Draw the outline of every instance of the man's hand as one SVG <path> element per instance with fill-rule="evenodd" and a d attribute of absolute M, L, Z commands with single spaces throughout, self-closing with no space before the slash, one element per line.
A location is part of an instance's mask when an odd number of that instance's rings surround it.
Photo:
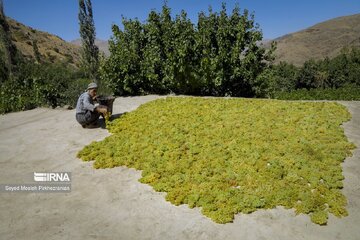
<path fill-rule="evenodd" d="M 96 107 L 96 111 L 103 114 L 107 114 L 108 110 L 107 112 L 107 107 L 103 105 L 100 105 Z"/>

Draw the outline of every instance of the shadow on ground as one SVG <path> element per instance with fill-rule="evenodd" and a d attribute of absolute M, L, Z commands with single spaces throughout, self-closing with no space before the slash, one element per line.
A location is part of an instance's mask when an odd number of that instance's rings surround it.
<path fill-rule="evenodd" d="M 127 113 L 128 112 L 121 112 L 123 113 L 112 114 L 110 118 L 110 121 L 114 121 L 114 120 L 119 118 Z M 101 118 L 99 118 L 98 122 L 99 126 L 98 128 L 106 129 L 106 125 L 105 120 L 102 116 Z"/>

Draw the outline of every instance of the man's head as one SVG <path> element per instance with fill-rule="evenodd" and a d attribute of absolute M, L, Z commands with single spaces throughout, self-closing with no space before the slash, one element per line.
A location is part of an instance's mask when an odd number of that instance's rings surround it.
<path fill-rule="evenodd" d="M 96 96 L 97 92 L 97 88 L 98 88 L 97 84 L 92 82 L 92 83 L 89 84 L 87 90 L 90 96 L 93 98 Z"/>

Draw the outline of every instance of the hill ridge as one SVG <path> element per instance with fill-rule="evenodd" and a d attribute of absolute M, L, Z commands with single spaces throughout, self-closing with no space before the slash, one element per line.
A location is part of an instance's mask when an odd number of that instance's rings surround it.
<path fill-rule="evenodd" d="M 316 59 L 321 59 L 327 57 L 332 58 L 339 54 L 344 47 L 360 47 L 360 14 L 355 14 L 353 15 L 337 17 L 314 25 L 299 31 L 287 34 L 273 40 L 277 42 L 277 48 L 276 52 L 277 58 L 276 62 L 285 61 L 296 65 L 300 65 L 311 58 Z"/>
<path fill-rule="evenodd" d="M 39 52 L 41 56 L 41 60 L 45 62 L 67 62 L 74 66 L 79 66 L 80 60 L 80 47 L 70 43 L 64 40 L 60 37 L 54 34 L 49 33 L 44 31 L 38 30 L 26 25 L 14 19 L 7 17 L 7 20 L 10 28 L 11 36 L 12 40 L 18 49 L 23 55 L 26 59 L 35 59 L 33 46 L 35 41 L 38 48 Z"/>

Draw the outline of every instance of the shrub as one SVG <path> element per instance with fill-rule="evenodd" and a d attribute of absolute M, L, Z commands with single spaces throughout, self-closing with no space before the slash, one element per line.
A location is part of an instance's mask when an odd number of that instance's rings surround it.
<path fill-rule="evenodd" d="M 66 104 L 73 106 L 75 106 L 78 95 L 86 89 L 86 87 L 90 80 L 83 79 L 83 73 L 63 64 L 49 64 L 51 63 L 36 64 L 30 61 L 25 61 L 25 62 L 18 64 L 18 70 L 12 78 L 6 80 L 0 87 L 0 113 L 30 109 L 39 106 L 49 106 L 54 107 Z"/>
<path fill-rule="evenodd" d="M 360 101 L 360 86 L 354 86 L 350 85 L 339 88 L 315 89 L 306 90 L 308 89 L 300 89 L 288 92 L 279 91 L 274 94 L 274 98 L 278 99 L 287 100 L 345 100 L 349 101 L 354 100 Z"/>

